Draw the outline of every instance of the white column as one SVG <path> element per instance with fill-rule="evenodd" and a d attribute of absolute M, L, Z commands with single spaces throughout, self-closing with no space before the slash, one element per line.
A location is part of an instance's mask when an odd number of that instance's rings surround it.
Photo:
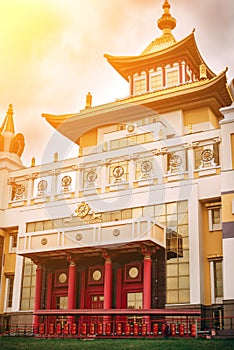
<path fill-rule="evenodd" d="M 210 289 L 211 295 L 211 304 L 214 304 L 215 302 L 215 292 L 214 277 L 214 261 L 210 261 L 210 287 L 211 291 Z"/>

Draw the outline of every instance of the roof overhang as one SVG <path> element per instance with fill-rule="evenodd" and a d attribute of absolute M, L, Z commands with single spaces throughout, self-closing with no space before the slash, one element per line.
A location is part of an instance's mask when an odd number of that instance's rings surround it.
<path fill-rule="evenodd" d="M 185 110 L 207 106 L 211 108 L 215 114 L 221 118 L 223 117 L 219 110 L 222 107 L 228 106 L 232 103 L 232 99 L 227 87 L 226 70 L 219 75 L 210 80 L 206 80 L 185 84 L 179 86 L 127 98 L 103 105 L 86 109 L 78 113 L 63 115 L 59 115 L 43 114 L 47 121 L 62 134 L 74 142 L 79 143 L 79 138 L 84 134 L 90 130 L 104 125 L 117 124 L 134 121 L 146 117 L 155 116 L 155 114 L 160 114 L 180 109 Z"/>
<path fill-rule="evenodd" d="M 182 40 L 169 47 L 157 52 L 152 53 L 144 55 L 134 56 L 113 56 L 106 54 L 104 56 L 114 69 L 128 81 L 131 75 L 145 70 L 154 67 L 158 67 L 168 63 L 169 62 L 173 62 L 177 60 L 183 60 L 188 62 L 194 72 L 199 76 L 199 67 L 202 63 L 206 65 L 207 75 L 208 79 L 214 78 L 216 76 L 205 63 L 198 49 L 193 30 L 193 32 Z"/>

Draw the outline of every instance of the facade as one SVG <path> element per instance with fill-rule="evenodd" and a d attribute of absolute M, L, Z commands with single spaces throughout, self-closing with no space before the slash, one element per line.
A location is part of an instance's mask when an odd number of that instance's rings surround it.
<path fill-rule="evenodd" d="M 227 85 L 226 71 L 215 75 L 203 60 L 196 44 L 194 31 L 181 41 L 176 41 L 172 33 L 177 21 L 171 16 L 169 2 L 164 0 L 162 17 L 158 21 L 158 26 L 162 31 L 161 37 L 156 39 L 138 56 L 115 56 L 105 55 L 106 59 L 129 84 L 129 96 L 104 105 L 92 106 L 92 95 L 87 94 L 86 107 L 78 113 L 66 115 L 42 115 L 50 124 L 80 147 L 78 158 L 59 160 L 59 155 L 55 154 L 53 163 L 36 166 L 33 159 L 31 167 L 24 167 L 20 158 L 24 148 L 24 136 L 15 132 L 11 104 L 0 130 L 0 252 L 1 293 L 0 302 L 1 324 L 4 329 L 14 324 L 30 324 L 39 325 L 47 314 L 51 323 L 74 324 L 80 320 L 85 323 L 101 323 L 106 316 L 109 321 L 113 313 L 127 321 L 142 322 L 144 309 L 149 313 L 143 317 L 149 328 L 154 309 L 170 313 L 196 312 L 220 329 L 230 326 L 229 322 L 234 315 L 234 278 L 232 273 L 234 242 L 234 108 L 232 95 Z M 208 325 L 205 319 L 200 327 Z"/>

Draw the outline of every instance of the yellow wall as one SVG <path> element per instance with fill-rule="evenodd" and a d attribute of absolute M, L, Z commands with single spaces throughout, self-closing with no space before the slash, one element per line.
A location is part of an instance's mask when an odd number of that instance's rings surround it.
<path fill-rule="evenodd" d="M 205 204 L 202 204 L 202 213 L 203 233 L 203 256 L 204 262 L 203 260 L 204 272 L 204 304 L 206 305 L 210 305 L 211 303 L 211 298 L 210 275 L 210 266 L 208 258 L 212 256 L 222 256 L 222 230 L 209 232 L 208 212 L 208 208 L 205 207 Z"/>
<path fill-rule="evenodd" d="M 232 202 L 234 199 L 234 193 L 230 194 L 226 194 L 222 195 L 222 221 L 225 222 L 233 222 L 234 220 L 234 215 L 232 213 Z"/>
<path fill-rule="evenodd" d="M 81 148 L 94 146 L 97 145 L 97 129 L 93 129 L 84 134 L 79 138 L 79 144 Z"/>
<path fill-rule="evenodd" d="M 5 232 L 4 249 L 4 265 L 2 271 L 2 277 L 1 292 L 2 290 L 0 297 L 0 313 L 4 312 L 4 300 L 5 294 L 6 278 L 5 274 L 14 274 L 15 272 L 16 253 L 9 253 L 9 244 L 10 236 L 6 233 Z"/>
<path fill-rule="evenodd" d="M 219 126 L 219 121 L 218 117 L 214 114 L 210 108 L 206 107 L 201 107 L 203 108 L 193 109 L 188 111 L 184 111 L 184 126 L 188 126 L 190 124 L 196 124 L 205 122 L 209 122 L 216 128 L 220 127 Z"/>

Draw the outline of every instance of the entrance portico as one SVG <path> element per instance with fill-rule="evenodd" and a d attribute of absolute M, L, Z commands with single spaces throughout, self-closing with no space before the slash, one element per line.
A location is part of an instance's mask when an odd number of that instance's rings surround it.
<path fill-rule="evenodd" d="M 155 282 L 158 262 L 165 267 L 165 236 L 164 229 L 148 219 L 142 219 L 137 221 L 124 220 L 119 222 L 94 224 L 96 232 L 98 225 L 99 236 L 104 238 L 108 231 L 113 233 L 112 237 L 117 237 L 123 232 L 121 242 L 114 243 L 112 238 L 106 248 L 103 244 L 95 245 L 90 242 L 89 246 L 77 244 L 66 249 L 59 248 L 52 250 L 40 249 L 21 253 L 38 264 L 36 276 L 35 312 L 41 309 L 49 310 L 54 309 L 66 310 L 77 309 L 96 309 L 101 308 L 105 310 L 120 308 L 127 309 L 150 309 L 156 306 L 155 301 L 158 297 L 152 299 L 151 289 L 153 288 L 157 295 L 157 285 L 160 281 Z M 71 326 L 75 321 L 74 316 L 68 316 L 65 321 Z M 40 321 L 37 315 L 34 319 L 35 330 L 37 329 Z M 80 235 L 81 227 L 72 230 L 76 237 Z M 44 240 L 52 239 L 49 234 Z M 129 231 L 133 239 L 129 239 L 128 235 Z M 152 262 L 154 266 L 154 274 L 152 274 Z M 161 279 L 165 278 L 165 274 L 161 274 Z M 70 232 L 66 235 L 71 238 Z M 44 272 L 44 278 L 42 272 L 42 268 Z M 46 293 L 42 293 L 43 289 Z"/>

